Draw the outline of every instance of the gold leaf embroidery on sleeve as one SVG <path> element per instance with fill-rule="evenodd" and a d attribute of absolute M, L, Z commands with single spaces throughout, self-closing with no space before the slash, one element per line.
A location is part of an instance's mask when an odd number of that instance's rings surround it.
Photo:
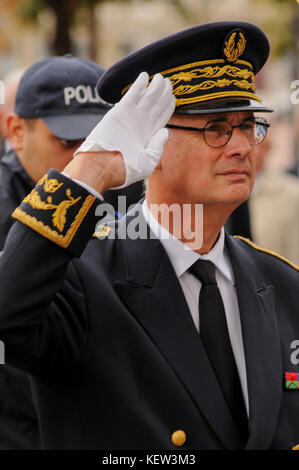
<path fill-rule="evenodd" d="M 48 179 L 48 175 L 46 174 L 38 181 L 37 185 L 40 185 L 38 186 L 44 185 L 43 189 L 44 189 L 45 192 L 53 193 L 57 191 L 63 184 L 64 183 L 59 183 L 57 179 Z"/>
<path fill-rule="evenodd" d="M 65 248 L 69 246 L 75 236 L 77 231 L 85 217 L 95 200 L 95 196 L 87 196 L 72 222 L 70 227 L 64 235 L 59 233 L 55 230 L 52 229 L 41 221 L 37 219 L 33 216 L 28 214 L 19 207 L 16 208 L 12 215 L 16 219 L 23 223 L 47 238 L 52 241 L 56 243 L 60 246 Z"/>
<path fill-rule="evenodd" d="M 44 210 L 51 210 L 56 209 L 52 216 L 52 221 L 54 226 L 61 232 L 63 231 L 66 221 L 66 215 L 69 207 L 77 203 L 81 198 L 81 196 L 74 198 L 71 194 L 71 190 L 68 188 L 66 191 L 66 195 L 68 199 L 62 201 L 58 204 L 53 204 L 51 195 L 47 198 L 47 202 L 42 201 L 41 197 L 40 197 L 38 192 L 34 189 L 24 198 L 23 202 L 29 204 L 33 209 Z M 58 190 L 64 183 L 58 184 L 57 180 L 50 179 L 45 180 L 43 177 L 38 184 L 47 184 L 48 192 L 54 192 Z"/>
<path fill-rule="evenodd" d="M 66 221 L 66 215 L 68 208 L 78 202 L 81 198 L 81 196 L 75 199 L 75 198 L 71 196 L 71 192 L 70 189 L 66 189 L 66 194 L 69 199 L 67 200 L 62 201 L 60 204 L 56 206 L 56 209 L 52 216 L 52 221 L 54 226 L 61 232 L 63 231 Z"/>
<path fill-rule="evenodd" d="M 26 203 L 30 204 L 33 209 L 37 209 L 46 210 L 53 209 L 57 206 L 52 204 L 52 199 L 50 198 L 47 199 L 47 203 L 41 200 L 41 199 L 38 193 L 34 188 L 23 200 L 24 203 Z"/>

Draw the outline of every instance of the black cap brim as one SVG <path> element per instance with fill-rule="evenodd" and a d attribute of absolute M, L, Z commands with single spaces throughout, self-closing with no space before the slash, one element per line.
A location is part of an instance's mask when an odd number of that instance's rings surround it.
<path fill-rule="evenodd" d="M 86 114 L 66 115 L 54 116 L 40 117 L 46 125 L 56 137 L 67 140 L 76 140 L 85 139 L 89 134 L 92 130 L 104 116 L 105 113 L 101 114 L 100 113 L 96 114 Z"/>
<path fill-rule="evenodd" d="M 221 100 L 217 102 L 215 100 L 211 100 L 211 102 L 206 102 L 201 104 L 197 104 L 192 109 L 192 106 L 188 107 L 183 107 L 175 109 L 175 114 L 180 114 L 193 115 L 221 113 L 242 111 L 261 112 L 273 112 L 273 109 L 262 104 L 257 101 L 253 100 L 229 100 L 225 101 Z"/>

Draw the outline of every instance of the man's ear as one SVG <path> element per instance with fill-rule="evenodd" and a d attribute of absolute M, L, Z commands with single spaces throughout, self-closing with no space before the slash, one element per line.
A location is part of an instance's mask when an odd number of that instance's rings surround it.
<path fill-rule="evenodd" d="M 27 127 L 25 121 L 16 114 L 11 112 L 8 115 L 6 119 L 7 136 L 10 142 L 12 149 L 16 151 L 20 151 L 23 149 L 27 131 Z"/>

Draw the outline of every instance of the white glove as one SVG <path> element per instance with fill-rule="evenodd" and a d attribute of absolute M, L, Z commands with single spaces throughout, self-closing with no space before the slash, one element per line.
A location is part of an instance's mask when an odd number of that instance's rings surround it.
<path fill-rule="evenodd" d="M 168 138 L 168 130 L 164 127 L 169 120 L 175 109 L 175 98 L 172 92 L 172 85 L 169 79 L 165 78 L 160 74 L 156 74 L 148 88 L 149 77 L 146 72 L 142 72 L 121 100 L 109 111 L 88 136 L 75 153 L 101 151 L 120 151 L 124 160 L 126 172 L 126 179 L 123 185 L 113 189 L 122 188 L 151 175 L 162 155 L 164 145 Z"/>

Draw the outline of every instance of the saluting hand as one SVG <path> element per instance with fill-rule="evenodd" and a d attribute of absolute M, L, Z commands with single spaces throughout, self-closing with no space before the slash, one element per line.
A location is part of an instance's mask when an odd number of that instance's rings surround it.
<path fill-rule="evenodd" d="M 155 75 L 148 87 L 149 77 L 146 72 L 142 72 L 125 95 L 105 116 L 97 125 L 75 153 L 76 158 L 63 170 L 72 178 L 81 180 L 99 192 L 103 192 L 108 189 L 114 189 L 124 187 L 150 176 L 162 156 L 164 145 L 168 138 L 168 130 L 164 127 L 169 120 L 175 109 L 175 98 L 172 93 L 172 83 L 159 74 Z"/>

